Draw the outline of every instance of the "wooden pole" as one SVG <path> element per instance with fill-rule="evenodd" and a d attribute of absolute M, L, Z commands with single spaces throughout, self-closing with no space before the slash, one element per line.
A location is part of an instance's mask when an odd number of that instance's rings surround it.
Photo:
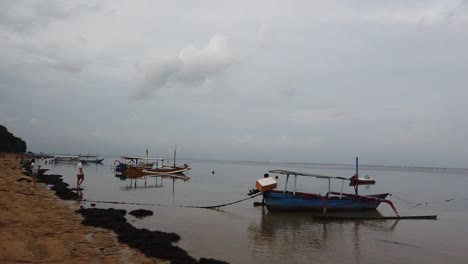
<path fill-rule="evenodd" d="M 358 157 L 356 157 L 356 161 L 355 166 L 356 166 L 356 170 L 355 174 L 358 176 L 359 175 L 358 170 Z"/>
<path fill-rule="evenodd" d="M 355 194 L 358 195 L 358 188 L 359 184 L 358 181 L 359 177 L 358 168 L 358 157 L 356 157 L 356 174 L 355 172 L 356 179 L 354 189 L 355 187 Z"/>
<path fill-rule="evenodd" d="M 176 146 L 175 144 L 174 155 L 174 163 L 173 165 L 175 168 L 176 164 Z"/>

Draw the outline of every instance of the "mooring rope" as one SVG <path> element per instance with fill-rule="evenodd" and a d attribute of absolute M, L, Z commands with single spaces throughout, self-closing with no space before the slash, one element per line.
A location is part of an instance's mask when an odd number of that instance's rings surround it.
<path fill-rule="evenodd" d="M 417 203 L 408 201 L 404 199 L 398 197 L 392 194 L 389 194 L 390 196 L 396 199 L 404 202 L 409 204 L 413 204 L 413 205 L 417 206 L 421 205 L 421 203 Z"/>
<path fill-rule="evenodd" d="M 257 194 L 237 201 L 218 205 L 208 206 L 187 206 L 181 205 L 177 206 L 165 205 L 161 204 L 141 203 L 126 202 L 108 201 L 90 200 L 84 199 L 83 202 L 98 203 L 116 204 L 135 205 L 153 206 L 170 207 L 177 207 L 194 208 L 211 209 L 215 209 L 226 206 L 242 202 L 253 198 L 262 194 L 260 193 Z"/>
<path fill-rule="evenodd" d="M 85 202 L 96 203 L 100 203 L 117 204 L 133 205 L 137 205 L 154 206 L 166 206 L 168 205 L 155 204 L 145 203 L 141 203 L 123 202 L 112 201 L 108 201 L 90 200 L 84 199 L 81 201 Z"/>
<path fill-rule="evenodd" d="M 237 201 L 224 204 L 212 206 L 180 206 L 183 207 L 196 208 L 213 209 L 217 209 L 217 208 L 226 206 L 242 202 L 253 198 L 257 196 L 261 195 L 261 193 L 258 193 L 258 194 L 251 196 L 247 198 L 242 199 Z"/>
<path fill-rule="evenodd" d="M 449 208 L 442 208 L 434 206 L 434 204 L 447 203 L 458 200 L 454 198 L 446 199 L 438 201 L 426 202 L 422 203 L 412 202 L 396 196 L 392 194 L 388 194 L 392 197 L 405 203 L 413 205 L 407 209 L 412 209 L 419 206 L 422 206 L 428 209 L 436 211 L 441 211 L 445 212 L 454 211 L 453 208 L 447 209 Z M 466 212 L 466 210 L 462 209 L 460 210 L 454 210 L 457 211 L 462 212 Z"/>

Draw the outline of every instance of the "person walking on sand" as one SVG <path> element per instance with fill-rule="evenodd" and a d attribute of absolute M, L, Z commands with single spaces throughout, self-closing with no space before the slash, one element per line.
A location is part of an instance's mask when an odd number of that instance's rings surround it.
<path fill-rule="evenodd" d="M 37 178 L 38 172 L 38 165 L 35 160 L 36 159 L 32 159 L 31 162 L 30 166 L 31 172 L 31 174 L 33 185 L 34 188 L 36 185 Z"/>
<path fill-rule="evenodd" d="M 77 189 L 80 189 L 81 184 L 84 180 L 83 164 L 84 163 L 80 160 L 78 164 L 77 165 Z"/>

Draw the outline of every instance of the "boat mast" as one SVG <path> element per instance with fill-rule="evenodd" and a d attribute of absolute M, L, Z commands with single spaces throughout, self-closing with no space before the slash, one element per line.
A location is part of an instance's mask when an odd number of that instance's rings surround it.
<path fill-rule="evenodd" d="M 173 165 L 175 168 L 176 164 L 176 146 L 175 144 L 174 155 L 174 161 Z"/>
<path fill-rule="evenodd" d="M 358 157 L 356 157 L 356 165 L 355 163 L 356 168 L 356 172 L 355 173 L 357 177 L 358 175 Z"/>
<path fill-rule="evenodd" d="M 358 182 L 359 178 L 358 169 L 358 157 L 356 157 L 356 170 L 355 174 L 356 180 L 354 188 L 355 188 L 355 194 L 358 195 L 358 184 L 359 186 Z"/>

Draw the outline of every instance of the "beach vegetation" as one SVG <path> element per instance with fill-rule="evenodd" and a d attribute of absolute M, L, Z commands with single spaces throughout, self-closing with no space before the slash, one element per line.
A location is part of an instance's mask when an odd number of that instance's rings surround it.
<path fill-rule="evenodd" d="M 26 142 L 20 138 L 15 136 L 10 132 L 9 132 L 7 128 L 1 125 L 0 126 L 0 152 L 15 153 L 22 153 L 26 152 L 27 148 Z"/>

